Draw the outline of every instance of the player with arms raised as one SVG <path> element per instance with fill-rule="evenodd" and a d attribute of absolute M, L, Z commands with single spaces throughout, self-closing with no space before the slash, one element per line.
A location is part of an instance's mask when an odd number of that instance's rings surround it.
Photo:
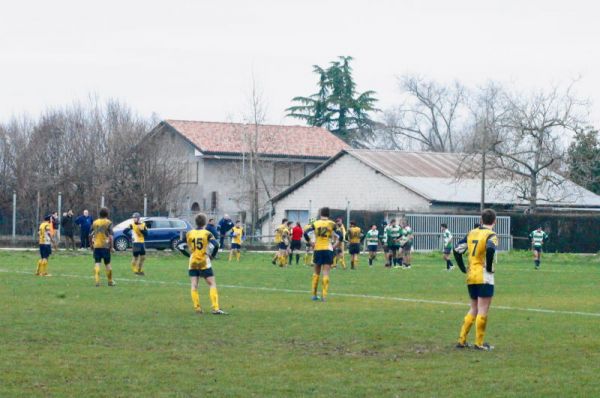
<path fill-rule="evenodd" d="M 314 272 L 312 278 L 312 301 L 320 300 L 317 294 L 318 285 L 321 274 L 323 275 L 322 286 L 322 295 L 321 300 L 325 301 L 327 296 L 329 285 L 329 276 L 334 256 L 334 250 L 339 244 L 339 232 L 335 223 L 329 219 L 330 210 L 327 206 L 320 209 L 320 218 L 312 223 L 304 232 L 304 237 L 307 244 L 314 244 L 314 255 L 313 259 L 314 267 Z M 311 243 L 309 233 L 314 230 L 315 242 Z"/>
<path fill-rule="evenodd" d="M 231 248 L 229 256 L 230 263 L 235 255 L 237 262 L 239 262 L 241 257 L 241 248 L 242 242 L 244 238 L 244 230 L 240 220 L 237 220 L 234 227 L 232 228 L 231 237 Z"/>
<path fill-rule="evenodd" d="M 496 213 L 491 209 L 485 209 L 481 216 L 482 224 L 479 228 L 471 230 L 465 239 L 460 241 L 458 247 L 453 251 L 457 263 L 462 272 L 467 274 L 467 285 L 470 298 L 470 309 L 464 319 L 456 348 L 464 348 L 468 347 L 466 340 L 473 323 L 477 324 L 476 329 L 475 349 L 488 351 L 494 348 L 484 341 L 487 322 L 487 316 L 494 292 L 494 260 L 498 239 L 493 229 L 496 221 Z M 468 268 L 464 265 L 463 254 L 466 250 L 468 257 Z"/>
<path fill-rule="evenodd" d="M 139 276 L 144 276 L 143 266 L 145 259 L 146 252 L 145 249 L 145 239 L 148 233 L 147 227 L 145 223 L 141 221 L 141 213 L 135 212 L 132 216 L 134 222 L 124 229 L 124 234 L 131 235 L 132 243 L 132 252 L 133 258 L 131 264 L 132 272 Z"/>
<path fill-rule="evenodd" d="M 213 234 L 205 228 L 208 219 L 206 214 L 200 212 L 195 219 L 196 229 L 187 232 L 184 239 L 177 245 L 177 249 L 184 255 L 189 258 L 188 273 L 191 283 L 191 294 L 194 310 L 198 314 L 202 314 L 202 310 L 198 290 L 200 276 L 204 279 L 209 287 L 209 296 L 212 307 L 211 313 L 215 315 L 226 315 L 226 313 L 220 309 L 219 304 L 217 286 L 212 268 L 211 261 L 217 254 L 219 246 L 217 241 Z"/>

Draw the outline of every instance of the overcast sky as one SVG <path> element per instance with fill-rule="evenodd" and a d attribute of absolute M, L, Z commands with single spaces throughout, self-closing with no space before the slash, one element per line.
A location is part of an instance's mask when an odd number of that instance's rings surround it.
<path fill-rule="evenodd" d="M 421 0 L 417 1 L 351 0 L 211 0 L 129 1 L 125 0 L 81 1 L 53 0 L 4 1 L 0 8 L 0 119 L 5 120 L 15 113 L 27 112 L 35 117 L 46 107 L 70 103 L 74 98 L 84 99 L 90 93 L 122 99 L 143 114 L 155 112 L 162 118 L 220 121 L 241 119 L 253 72 L 268 104 L 268 121 L 272 123 L 299 123 L 285 118 L 285 110 L 293 96 L 315 92 L 316 77 L 312 72 L 312 64 L 325 65 L 339 55 L 353 55 L 358 90 L 375 89 L 382 109 L 398 102 L 397 76 L 407 73 L 419 74 L 444 81 L 457 79 L 474 86 L 492 78 L 524 88 L 547 86 L 581 77 L 577 91 L 593 101 L 591 119 L 600 126 L 600 6 L 598 2 L 581 0 L 559 1 L 474 1 Z"/>

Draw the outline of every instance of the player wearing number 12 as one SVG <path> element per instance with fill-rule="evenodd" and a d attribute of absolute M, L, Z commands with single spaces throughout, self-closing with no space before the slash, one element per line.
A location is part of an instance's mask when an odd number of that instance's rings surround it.
<path fill-rule="evenodd" d="M 468 347 L 466 340 L 473 323 L 476 323 L 476 331 L 475 348 L 481 350 L 490 350 L 494 347 L 484 342 L 484 338 L 487 324 L 488 312 L 494 293 L 494 266 L 495 252 L 499 241 L 493 229 L 496 221 L 496 213 L 491 209 L 485 209 L 481 214 L 482 226 L 472 230 L 468 233 L 467 237 L 460 241 L 454 252 L 455 259 L 462 272 L 467 274 L 467 285 L 470 298 L 470 309 L 465 317 L 460 332 L 457 348 L 463 348 Z M 466 251 L 468 255 L 468 267 L 465 267 L 462 255 Z"/>
<path fill-rule="evenodd" d="M 323 275 L 322 284 L 322 295 L 321 300 L 325 301 L 327 296 L 329 285 L 329 276 L 331 267 L 333 262 L 334 250 L 339 245 L 339 231 L 335 223 L 329 219 L 330 211 L 328 207 L 320 208 L 320 219 L 311 223 L 309 227 L 304 231 L 304 237 L 307 244 L 311 244 L 309 233 L 313 230 L 315 236 L 313 261 L 314 265 L 314 272 L 312 278 L 312 301 L 320 300 L 317 294 L 318 285 L 321 274 Z"/>
<path fill-rule="evenodd" d="M 201 213 L 196 216 L 195 221 L 197 228 L 186 233 L 185 241 L 178 244 L 177 249 L 184 255 L 189 258 L 188 273 L 191 283 L 191 294 L 194 310 L 197 314 L 201 314 L 202 312 L 198 291 L 198 287 L 200 276 L 204 279 L 209 287 L 209 295 L 212 307 L 211 313 L 215 315 L 222 315 L 226 314 L 219 306 L 217 286 L 212 268 L 211 261 L 217 254 L 219 246 L 217 241 L 211 232 L 205 229 L 207 218 L 206 214 Z"/>

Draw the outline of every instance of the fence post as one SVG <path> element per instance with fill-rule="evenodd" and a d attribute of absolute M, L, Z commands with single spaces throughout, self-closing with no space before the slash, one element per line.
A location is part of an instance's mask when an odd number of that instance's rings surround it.
<path fill-rule="evenodd" d="M 146 217 L 147 215 L 147 194 L 144 194 L 144 199 L 143 216 Z"/>
<path fill-rule="evenodd" d="M 350 202 L 351 201 L 347 200 L 346 215 L 346 230 L 349 230 L 350 214 Z M 345 239 L 344 237 L 343 239 Z"/>
<path fill-rule="evenodd" d="M 16 210 L 17 200 L 16 191 L 13 191 L 13 203 L 12 222 L 12 239 L 13 245 L 15 244 L 16 240 Z"/>
<path fill-rule="evenodd" d="M 58 219 L 59 225 L 62 218 L 62 193 L 60 192 L 58 192 Z"/>
<path fill-rule="evenodd" d="M 103 193 L 101 196 L 101 208 L 105 207 L 105 198 Z"/>
<path fill-rule="evenodd" d="M 310 198 L 309 203 L 308 219 L 309 221 L 312 217 L 312 201 Z"/>

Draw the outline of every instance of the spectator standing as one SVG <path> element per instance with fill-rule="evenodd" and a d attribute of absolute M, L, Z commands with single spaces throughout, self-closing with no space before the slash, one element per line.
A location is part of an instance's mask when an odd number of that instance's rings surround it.
<path fill-rule="evenodd" d="M 301 250 L 301 240 L 303 236 L 303 230 L 301 226 L 300 222 L 296 222 L 295 226 L 292 228 L 291 237 L 291 241 L 289 259 L 288 263 L 292 265 L 292 259 L 295 250 L 296 252 L 295 256 L 296 260 L 296 265 L 298 265 L 300 257 L 299 251 Z"/>
<path fill-rule="evenodd" d="M 51 227 L 52 245 L 55 250 L 58 250 L 60 240 L 59 219 L 58 212 L 56 211 L 52 213 L 50 224 L 51 222 Z"/>
<path fill-rule="evenodd" d="M 210 218 L 206 227 L 206 230 L 212 233 L 214 237 L 220 236 L 219 235 L 218 230 L 216 224 L 215 226 L 215 222 L 214 218 Z"/>
<path fill-rule="evenodd" d="M 75 251 L 74 230 L 75 226 L 74 215 L 73 211 L 69 208 L 68 212 L 64 213 L 61 221 L 62 233 L 65 238 L 65 247 L 67 250 L 70 246 Z"/>
<path fill-rule="evenodd" d="M 90 244 L 89 235 L 91 231 L 91 227 L 93 222 L 93 218 L 89 215 L 89 211 L 87 209 L 75 220 L 75 224 L 79 225 L 80 229 L 80 239 L 81 243 L 80 248 L 84 249 L 85 248 L 89 248 Z"/>
<path fill-rule="evenodd" d="M 223 218 L 219 221 L 218 226 L 219 231 L 220 235 L 220 248 L 224 248 L 224 242 L 225 238 L 230 230 L 234 227 L 234 223 L 233 222 L 228 214 L 224 214 Z"/>

